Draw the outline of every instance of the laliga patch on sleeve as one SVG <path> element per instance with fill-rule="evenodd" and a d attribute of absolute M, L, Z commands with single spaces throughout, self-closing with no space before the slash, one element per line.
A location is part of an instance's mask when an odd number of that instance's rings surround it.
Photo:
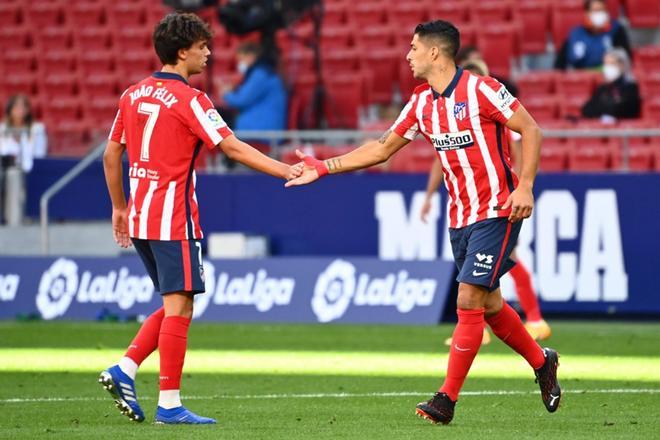
<path fill-rule="evenodd" d="M 218 129 L 226 125 L 224 121 L 216 109 L 212 108 L 206 111 L 206 115 L 211 123 L 213 127 L 213 128 Z"/>
<path fill-rule="evenodd" d="M 513 101 L 514 99 L 513 95 L 503 86 L 497 93 L 498 104 L 499 108 L 503 110 L 504 109 L 509 107 Z"/>

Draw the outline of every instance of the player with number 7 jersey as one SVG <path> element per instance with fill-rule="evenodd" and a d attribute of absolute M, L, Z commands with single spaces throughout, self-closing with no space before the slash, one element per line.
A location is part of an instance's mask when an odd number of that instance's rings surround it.
<path fill-rule="evenodd" d="M 134 245 L 163 301 L 163 306 L 146 319 L 124 355 L 117 364 L 101 372 L 99 382 L 111 395 L 120 412 L 135 421 L 144 421 L 144 413 L 138 402 L 135 378 L 139 366 L 157 347 L 160 355 L 160 390 L 155 417 L 155 423 L 172 424 L 215 424 L 214 419 L 197 415 L 182 405 L 179 392 L 187 341 L 187 335 L 193 312 L 193 296 L 204 291 L 204 274 L 200 240 L 202 236 L 196 195 L 195 161 L 202 149 L 219 147 L 232 159 L 262 172 L 289 180 L 301 175 L 302 164 L 290 166 L 266 156 L 247 144 L 237 139 L 204 93 L 187 85 L 189 76 L 203 71 L 210 52 L 206 44 L 212 37 L 209 26 L 194 14 L 174 13 L 166 16 L 154 29 L 153 39 L 156 52 L 163 65 L 162 69 L 127 89 L 121 96 L 104 156 L 104 169 L 113 209 L 112 219 L 114 238 L 121 247 Z M 127 204 L 123 189 L 122 159 L 125 149 L 128 153 L 130 198 Z"/>

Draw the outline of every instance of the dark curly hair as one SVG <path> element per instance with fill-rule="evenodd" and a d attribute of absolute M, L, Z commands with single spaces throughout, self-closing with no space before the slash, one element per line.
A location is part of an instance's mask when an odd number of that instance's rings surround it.
<path fill-rule="evenodd" d="M 213 36 L 208 24 L 196 15 L 191 13 L 182 13 L 177 12 L 166 15 L 155 28 L 152 37 L 155 50 L 162 64 L 175 65 L 178 59 L 178 51 L 181 49 L 188 49 L 195 43 L 199 41 L 209 41 Z"/>
<path fill-rule="evenodd" d="M 424 23 L 418 24 L 413 32 L 421 38 L 433 38 L 443 44 L 442 49 L 446 56 L 453 59 L 455 58 L 460 46 L 460 34 L 457 28 L 452 23 L 441 20 L 437 20 Z"/>

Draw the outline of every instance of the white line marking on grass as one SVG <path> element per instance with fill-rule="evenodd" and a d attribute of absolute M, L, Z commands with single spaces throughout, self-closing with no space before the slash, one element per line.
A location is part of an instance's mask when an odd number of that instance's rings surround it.
<path fill-rule="evenodd" d="M 232 399 L 238 400 L 257 399 L 294 399 L 317 398 L 351 398 L 374 397 L 423 397 L 431 392 L 390 392 L 368 393 L 326 393 L 292 394 L 219 395 L 199 396 L 184 396 L 184 399 L 193 400 Z M 0 404 L 7 403 L 40 403 L 86 401 L 105 401 L 109 398 L 93 397 L 72 397 L 66 398 L 45 397 L 41 398 L 18 398 L 0 399 Z M 625 394 L 660 394 L 660 388 L 655 389 L 598 389 L 562 390 L 562 394 L 608 394 L 612 393 Z M 518 391 L 494 390 L 492 391 L 467 391 L 461 392 L 461 396 L 491 396 L 514 395 L 534 395 L 539 391 Z M 140 400 L 156 400 L 156 398 L 148 396 Z"/>

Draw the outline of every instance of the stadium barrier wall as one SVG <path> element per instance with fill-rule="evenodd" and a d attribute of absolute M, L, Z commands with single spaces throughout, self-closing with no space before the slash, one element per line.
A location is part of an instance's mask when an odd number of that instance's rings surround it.
<path fill-rule="evenodd" d="M 373 258 L 334 259 L 330 258 L 272 258 L 255 260 L 206 260 L 203 271 L 206 281 L 206 292 L 195 297 L 194 318 L 211 321 L 332 322 L 410 324 L 436 324 L 442 316 L 454 266 L 448 262 L 388 262 Z M 138 257 L 129 256 L 118 258 L 0 258 L 0 319 L 35 316 L 45 319 L 129 319 L 148 314 L 162 305 L 161 299 Z"/>
<path fill-rule="evenodd" d="M 656 232 L 660 221 L 660 174 L 540 174 L 535 187 L 536 203 L 535 214 L 522 227 L 517 254 L 534 275 L 534 281 L 545 312 L 626 313 L 660 313 L 660 275 L 655 254 L 660 247 L 660 235 Z M 426 183 L 426 175 L 369 174 L 370 173 L 328 177 L 310 187 L 284 189 L 282 181 L 265 176 L 245 175 L 198 175 L 197 195 L 201 205 L 202 225 L 205 231 L 240 231 L 270 237 L 272 254 L 279 256 L 377 256 L 385 260 L 451 260 L 451 250 L 447 239 L 445 215 L 438 207 L 446 203 L 446 194 L 442 193 L 435 200 L 430 223 L 424 224 L 418 216 Z M 54 218 L 81 219 L 108 219 L 111 212 L 99 163 L 86 171 L 69 187 L 53 199 L 51 210 Z M 31 174 L 29 210 L 35 216 L 39 194 L 58 176 L 52 171 Z M 510 296 L 514 288 L 506 278 L 503 282 L 503 294 Z"/>

